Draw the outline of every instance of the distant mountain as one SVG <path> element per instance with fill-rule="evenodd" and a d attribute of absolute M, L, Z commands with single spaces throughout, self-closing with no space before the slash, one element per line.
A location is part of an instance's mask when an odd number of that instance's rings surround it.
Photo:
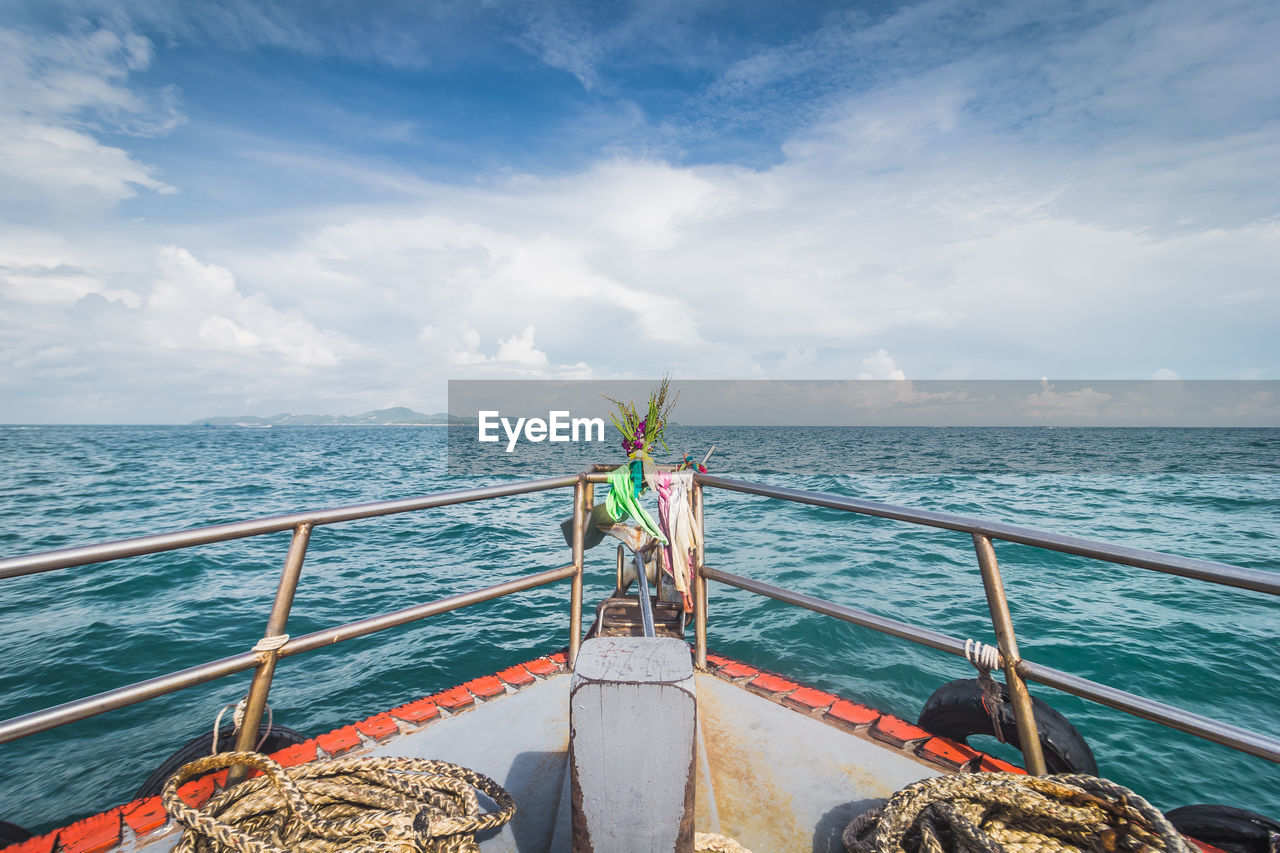
<path fill-rule="evenodd" d="M 351 416 L 339 415 L 321 415 L 284 413 L 266 417 L 250 415 L 234 416 L 219 416 L 200 419 L 190 422 L 194 425 L 235 426 L 256 427 L 307 425 L 424 425 L 475 424 L 476 418 L 459 417 L 446 413 L 424 414 L 405 407 L 392 407 Z"/>

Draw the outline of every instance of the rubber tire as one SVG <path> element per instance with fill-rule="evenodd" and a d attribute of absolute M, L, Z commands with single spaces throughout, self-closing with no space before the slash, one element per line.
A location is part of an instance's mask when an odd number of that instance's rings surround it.
<path fill-rule="evenodd" d="M 5 821 L 0 821 L 0 848 L 2 848 L 25 841 L 33 837 L 32 833 L 24 828 L 15 824 Z"/>
<path fill-rule="evenodd" d="M 1273 832 L 1280 833 L 1280 823 L 1257 813 L 1225 805 L 1199 804 L 1180 807 L 1166 813 L 1166 817 L 1181 833 L 1231 853 L 1269 853 L 1269 834 Z"/>
<path fill-rule="evenodd" d="M 135 800 L 160 794 L 166 781 L 180 768 L 191 761 L 212 754 L 212 731 L 208 731 L 188 742 L 171 755 L 152 773 L 138 790 Z M 261 748 L 261 753 L 268 754 L 305 741 L 305 737 L 292 729 L 274 725 Z M 233 726 L 227 726 L 219 731 L 219 753 L 232 751 L 235 739 Z M 265 723 L 259 728 L 259 739 L 268 731 Z"/>
<path fill-rule="evenodd" d="M 929 697 L 920 714 L 917 725 L 934 734 L 964 743 L 970 735 L 995 735 L 991 720 L 982 703 L 982 692 L 978 679 L 961 679 L 944 684 Z M 1059 713 L 1046 703 L 1033 696 L 1032 703 L 1047 770 L 1051 773 L 1082 773 L 1096 776 L 1098 772 L 1095 757 L 1083 736 Z M 1002 686 L 1003 705 L 1000 720 L 1005 742 L 1022 751 L 1007 687 Z"/>

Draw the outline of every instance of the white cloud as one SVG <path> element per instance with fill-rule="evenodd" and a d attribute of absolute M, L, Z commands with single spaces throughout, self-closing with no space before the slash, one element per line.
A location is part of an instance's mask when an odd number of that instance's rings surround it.
<path fill-rule="evenodd" d="M 1154 380 L 1179 380 L 1180 378 L 1179 374 L 1174 370 L 1167 368 L 1162 368 L 1155 371 L 1151 377 Z"/>
<path fill-rule="evenodd" d="M 167 349 L 209 349 L 240 354 L 268 354 L 278 356 L 291 363 L 309 367 L 332 367 L 338 365 L 344 356 L 355 354 L 359 348 L 338 334 L 320 331 L 300 313 L 277 310 L 263 294 L 241 294 L 231 272 L 224 267 L 201 263 L 186 250 L 175 246 L 165 246 L 158 253 L 159 275 L 146 302 L 145 319 L 154 341 Z"/>
<path fill-rule="evenodd" d="M 264 195 L 227 222 L 125 224 L 86 217 L 39 251 L 22 251 L 33 235 L 0 231 L 0 291 L 5 353 L 37 365 L 62 340 L 85 341 L 61 368 L 150 352 L 160 372 L 200 368 L 209 386 L 267 401 L 293 393 L 274 370 L 326 370 L 329 408 L 377 406 L 372 393 L 422 400 L 454 376 L 614 376 L 872 378 L 930 377 L 1137 376 L 1171 363 L 1185 376 L 1277 375 L 1275 328 L 1280 325 L 1280 228 L 1275 171 L 1280 135 L 1264 82 L 1276 78 L 1275 16 L 1258 20 L 1257 4 L 1172 4 L 1081 17 L 1030 52 L 1013 43 L 1032 12 L 997 3 L 965 18 L 963 3 L 932 0 L 874 22 L 852 11 L 786 46 L 743 59 L 694 100 L 691 135 L 759 119 L 773 90 L 784 100 L 830 72 L 807 112 L 787 111 L 788 131 L 769 164 L 751 168 L 691 155 L 686 162 L 618 152 L 544 175 L 502 171 L 437 182 L 403 164 L 275 142 L 271 166 L 283 187 L 296 175 L 334 174 L 366 191 L 365 203 L 342 209 Z M 103 127 L 139 132 L 167 127 L 164 93 L 140 95 L 135 77 L 152 63 L 152 44 L 122 30 L 56 38 L 9 30 L 1 53 L 0 174 L 56 192 L 110 199 L 171 189 L 131 152 L 98 141 Z M 574 46 L 570 24 L 529 39 L 607 101 L 609 46 L 643 23 L 624 23 Z M 243 45 L 269 43 L 319 55 L 341 50 L 268 10 Z M 1031 403 L 1045 412 L 1099 402 L 1046 389 Z M 160 276 L 137 268 L 163 245 Z M 1203 28 L 1208 42 L 1178 47 Z"/>
<path fill-rule="evenodd" d="M 905 380 L 906 376 L 902 370 L 897 367 L 892 357 L 884 348 L 877 350 L 874 354 L 863 359 L 861 363 L 863 371 L 859 373 L 857 378 L 861 380 Z"/>
<path fill-rule="evenodd" d="M 88 191 L 112 201 L 134 196 L 139 188 L 168 194 L 176 189 L 155 177 L 155 169 L 133 159 L 125 149 L 101 143 L 93 134 L 102 131 L 151 136 L 164 135 L 183 120 L 176 106 L 176 89 L 168 86 L 148 95 L 129 87 L 129 75 L 147 69 L 153 56 L 150 41 L 130 32 L 119 33 L 105 29 L 63 36 L 0 27 L 0 187 L 31 187 L 63 194 Z"/>

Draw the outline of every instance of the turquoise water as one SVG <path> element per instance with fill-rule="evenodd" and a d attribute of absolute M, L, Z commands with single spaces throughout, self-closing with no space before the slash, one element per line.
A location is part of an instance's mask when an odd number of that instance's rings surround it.
<path fill-rule="evenodd" d="M 715 443 L 712 470 L 726 475 L 1016 523 L 1280 572 L 1280 430 L 672 428 L 673 447 L 700 452 Z M 467 485 L 446 467 L 444 428 L 0 427 L 0 555 L 6 556 L 284 512 L 417 495 Z M 1023 654 L 1039 662 L 1274 736 L 1280 729 L 1280 602 L 1263 595 L 997 542 Z M 0 718 L 10 717 L 246 650 L 261 636 L 289 536 L 280 534 L 0 582 L 5 647 L 0 656 Z M 710 564 L 962 637 L 992 640 L 970 539 L 958 534 L 708 489 L 706 519 Z M 316 529 L 288 630 L 296 635 L 568 563 L 558 523 L 571 510 L 568 490 Z M 568 586 L 561 583 L 281 662 L 271 700 L 278 722 L 311 735 L 566 644 Z M 171 750 L 210 726 L 218 707 L 243 695 L 247 673 L 0 746 L 0 818 L 41 830 L 125 801 Z M 960 659 L 713 584 L 709 627 L 713 649 L 912 719 L 934 688 L 973 671 Z M 1225 802 L 1280 817 L 1280 767 L 1053 691 L 1032 687 L 1083 731 L 1103 773 L 1167 808 L 1194 802 Z M 612 549 L 588 552 L 587 608 L 612 587 Z M 486 482 L 571 473 L 600 448 L 584 446 L 569 469 L 546 470 L 536 453 L 520 457 L 513 472 Z"/>

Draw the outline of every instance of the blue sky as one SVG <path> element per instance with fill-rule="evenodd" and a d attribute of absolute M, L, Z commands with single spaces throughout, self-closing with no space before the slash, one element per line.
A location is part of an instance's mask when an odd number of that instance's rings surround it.
<path fill-rule="evenodd" d="M 443 409 L 448 378 L 650 378 L 667 371 L 680 378 L 1280 378 L 1280 85 L 1280 13 L 1268 2 L 1053 3 L 944 1 L 912 3 L 308 3 L 45 0 L 0 9 L 0 422 L 180 422 L 214 414 L 359 411 L 393 405 Z"/>

